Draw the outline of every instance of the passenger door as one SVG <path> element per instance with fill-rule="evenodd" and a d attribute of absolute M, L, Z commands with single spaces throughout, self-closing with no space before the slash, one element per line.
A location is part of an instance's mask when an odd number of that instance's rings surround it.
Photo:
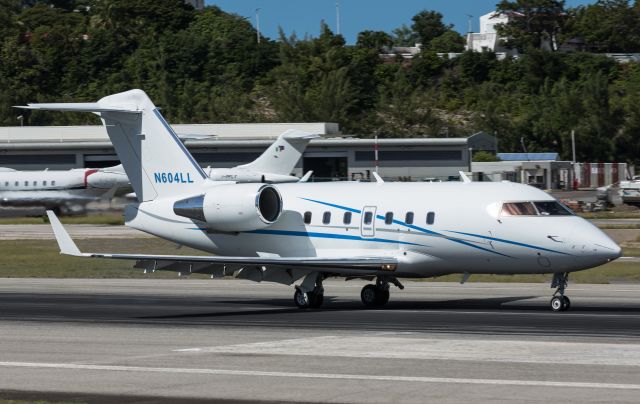
<path fill-rule="evenodd" d="M 362 237 L 375 237 L 376 208 L 375 206 L 365 206 L 362 211 L 361 220 L 361 233 Z"/>

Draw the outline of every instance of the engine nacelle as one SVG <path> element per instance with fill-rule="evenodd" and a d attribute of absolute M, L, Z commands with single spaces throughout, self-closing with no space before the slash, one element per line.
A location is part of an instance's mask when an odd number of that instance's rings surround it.
<path fill-rule="evenodd" d="M 173 211 L 177 215 L 206 223 L 209 229 L 218 231 L 233 232 L 258 230 L 266 227 L 273 223 L 279 218 L 282 211 L 282 201 L 280 193 L 271 185 L 251 183 L 253 184 L 232 184 L 216 186 L 209 190 L 206 194 L 184 199 L 174 203 Z"/>

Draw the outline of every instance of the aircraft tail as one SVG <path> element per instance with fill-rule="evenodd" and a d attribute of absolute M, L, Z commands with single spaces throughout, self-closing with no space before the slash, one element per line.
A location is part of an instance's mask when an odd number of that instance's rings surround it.
<path fill-rule="evenodd" d="M 26 109 L 93 112 L 100 116 L 133 188 L 140 201 L 148 201 L 156 198 L 189 193 L 196 189 L 206 180 L 207 176 L 143 90 L 131 90 L 102 98 L 96 103 L 29 104 Z"/>
<path fill-rule="evenodd" d="M 298 162 L 310 140 L 321 136 L 297 130 L 290 129 L 280 135 L 277 139 L 264 153 L 251 163 L 239 166 L 240 167 L 263 173 L 269 173 L 283 175 L 290 175 Z"/>

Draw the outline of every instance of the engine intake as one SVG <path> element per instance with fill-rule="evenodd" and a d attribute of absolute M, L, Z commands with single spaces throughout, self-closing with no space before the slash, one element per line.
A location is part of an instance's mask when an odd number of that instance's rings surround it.
<path fill-rule="evenodd" d="M 258 230 L 264 228 L 273 223 L 279 218 L 282 211 L 282 201 L 280 193 L 273 185 L 253 184 L 229 184 L 216 186 L 204 195 L 200 195 L 180 200 L 174 203 L 173 210 L 175 214 L 181 216 L 206 223 L 208 228 L 217 231 L 227 231 L 232 232 Z"/>

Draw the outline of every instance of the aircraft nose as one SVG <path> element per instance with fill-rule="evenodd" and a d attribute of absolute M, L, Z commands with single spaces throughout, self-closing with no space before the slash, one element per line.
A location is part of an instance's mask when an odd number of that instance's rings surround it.
<path fill-rule="evenodd" d="M 600 240 L 594 244 L 597 253 L 610 261 L 617 259 L 621 256 L 622 250 L 620 246 L 615 242 L 607 236 L 607 237 Z"/>

